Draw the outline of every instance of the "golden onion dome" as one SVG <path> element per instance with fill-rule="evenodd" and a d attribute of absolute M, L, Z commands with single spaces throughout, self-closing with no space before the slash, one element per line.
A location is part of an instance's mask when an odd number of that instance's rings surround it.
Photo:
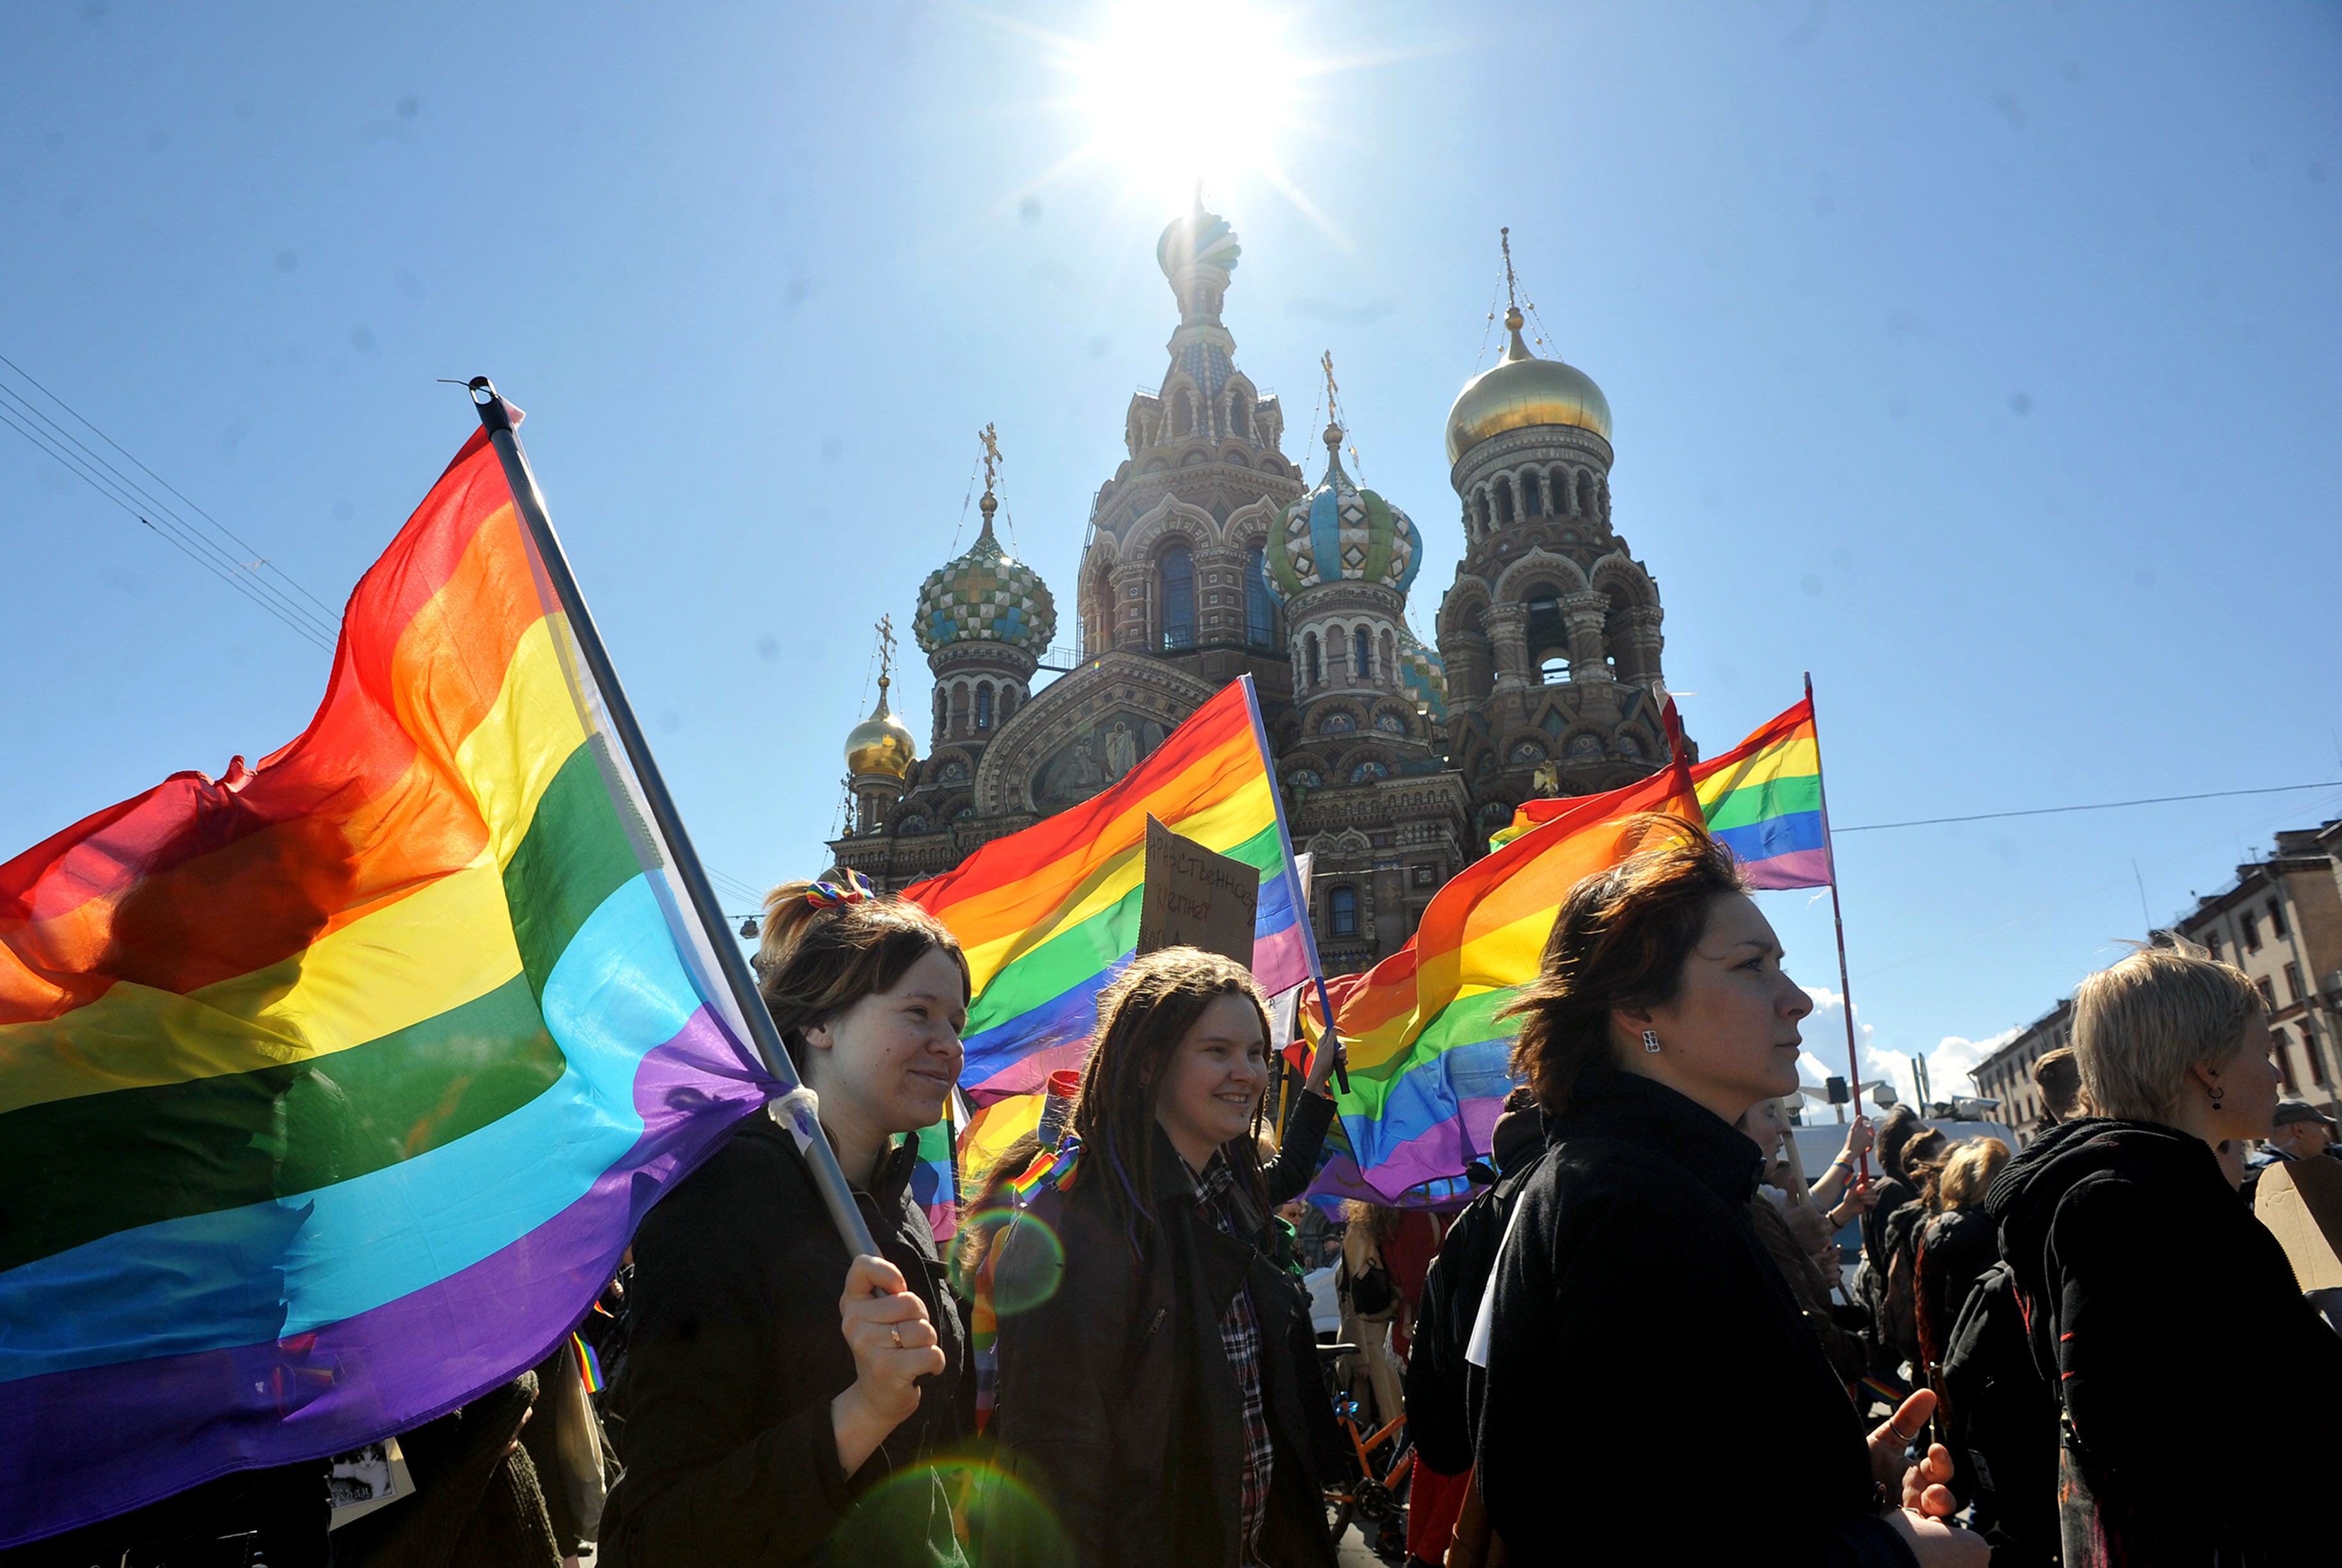
<path fill-rule="evenodd" d="M 884 775 L 900 779 L 906 777 L 916 761 L 916 740 L 911 731 L 889 711 L 886 695 L 889 680 L 884 674 L 879 677 L 879 696 L 874 714 L 853 729 L 846 742 L 845 758 L 851 775 Z"/>
<path fill-rule="evenodd" d="M 1611 414 L 1604 394 L 1588 375 L 1559 360 L 1539 359 L 1529 351 L 1520 335 L 1525 319 L 1516 306 L 1505 318 L 1511 340 L 1504 360 L 1466 385 L 1452 406 L 1446 424 L 1446 452 L 1452 465 L 1469 449 L 1501 433 L 1536 426 L 1568 425 L 1588 430 L 1608 441 L 1612 435 Z"/>

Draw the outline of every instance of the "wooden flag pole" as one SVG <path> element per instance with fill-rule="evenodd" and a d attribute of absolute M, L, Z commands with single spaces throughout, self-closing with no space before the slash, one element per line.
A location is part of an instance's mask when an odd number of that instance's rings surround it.
<path fill-rule="evenodd" d="M 1814 718 L 1817 754 L 1816 773 L 1829 879 L 1849 1064 L 1849 1084 L 1856 1114 L 1860 1115 L 1861 1079 L 1837 877 L 1835 867 L 1834 843 L 1830 836 L 1825 771 L 1821 762 L 1817 714 Z M 1870 1175 L 1867 1150 L 1857 1159 L 1858 1178 L 1867 1181 Z M 1813 712 L 1813 685 L 1809 671 L 1805 675 L 1805 689 L 1809 712 Z"/>
<path fill-rule="evenodd" d="M 767 1073 L 784 1087 L 771 1106 L 793 1134 L 850 1255 L 881 1256 L 828 1139 L 819 1124 L 817 1100 L 802 1083 L 738 944 L 731 940 L 722 908 L 681 821 L 564 554 L 517 436 L 510 407 L 485 375 L 467 383 L 481 423 L 498 455 L 518 514 L 533 541 L 568 620 L 570 631 L 673 861 L 671 869 L 709 938 L 715 959 L 736 1001 Z"/>

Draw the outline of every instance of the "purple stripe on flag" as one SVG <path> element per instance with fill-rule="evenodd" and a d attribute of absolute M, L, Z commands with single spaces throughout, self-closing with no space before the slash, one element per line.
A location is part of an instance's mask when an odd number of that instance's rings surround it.
<path fill-rule="evenodd" d="M 492 1389 L 543 1359 L 592 1305 L 648 1207 L 708 1154 L 738 1119 L 763 1105 L 774 1085 L 744 1074 L 741 1054 L 703 1006 L 674 1038 L 646 1054 L 636 1072 L 633 1098 L 645 1129 L 632 1148 L 566 1210 L 495 1253 L 436 1283 L 375 1309 L 289 1340 L 66 1371 L 0 1383 L 0 1546 L 20 1543 L 132 1509 L 231 1471 L 328 1456 L 422 1423 Z"/>
<path fill-rule="evenodd" d="M 1760 890 L 1775 890 L 1827 886 L 1831 879 L 1827 847 L 1792 852 L 1743 864 L 1742 868 L 1750 887 Z"/>

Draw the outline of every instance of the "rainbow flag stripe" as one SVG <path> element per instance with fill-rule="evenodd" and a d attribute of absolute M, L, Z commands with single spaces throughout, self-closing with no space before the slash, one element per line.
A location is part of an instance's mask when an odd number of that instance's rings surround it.
<path fill-rule="evenodd" d="M 1641 812 L 1667 812 L 1688 817 L 1695 808 L 1689 774 L 1678 764 L 1625 789 L 1568 801 L 1570 810 L 1518 836 L 1456 875 L 1433 898 L 1409 944 L 1366 974 L 1328 983 L 1348 1051 L 1350 1092 L 1337 1098 L 1348 1163 L 1337 1157 L 1321 1174 L 1318 1186 L 1397 1203 L 1414 1188 L 1459 1175 L 1472 1159 L 1486 1154 L 1490 1132 L 1512 1082 L 1506 1064 L 1514 1027 L 1496 1015 L 1536 973 L 1561 901 L 1578 882 L 1633 853 L 1640 839 L 1623 820 Z M 1314 1039 L 1318 1030 L 1314 1004 L 1305 997 L 1304 1019 Z"/>
<path fill-rule="evenodd" d="M 1783 889 L 1828 885 L 1832 864 L 1822 813 L 1819 758 L 1809 696 L 1762 725 L 1731 751 L 1691 768 L 1695 790 L 1708 830 L 1735 852 L 1753 888 Z M 1490 840 L 1492 851 L 1576 808 L 1579 802 L 1573 797 L 1535 799 L 1522 804 L 1511 823 Z"/>
<path fill-rule="evenodd" d="M 604 1393 L 606 1385 L 597 1355 L 594 1348 L 580 1333 L 573 1331 L 570 1337 L 579 1366 L 582 1384 L 589 1394 Z"/>
<path fill-rule="evenodd" d="M 945 1116 L 934 1124 L 916 1133 L 919 1163 L 912 1174 L 912 1194 L 926 1213 L 935 1238 L 939 1243 L 957 1233 L 959 1206 L 954 1153 L 955 1141 L 950 1105 L 946 1105 Z"/>
<path fill-rule="evenodd" d="M 1145 824 L 1149 815 L 1207 847 L 1258 868 L 1261 877 L 1253 969 L 1269 993 L 1297 984 L 1314 971 L 1314 941 L 1293 872 L 1291 854 L 1252 682 L 1245 676 L 1219 691 L 1116 784 L 1094 798 L 980 848 L 955 870 L 910 886 L 901 895 L 931 910 L 960 938 L 976 986 L 966 1030 L 962 1090 L 974 1106 L 1041 1090 L 1050 1071 L 1080 1065 L 1095 1024 L 1096 997 L 1136 949 L 1143 883 Z"/>
<path fill-rule="evenodd" d="M 325 698 L 305 734 L 251 770 L 178 774 L 0 864 L 0 1135 L 18 1163 L 0 1251 L 0 1546 L 33 1539 L 135 1506 L 229 1471 L 326 1456 L 401 1431 L 475 1397 L 549 1354 L 592 1306 L 646 1206 L 771 1093 L 701 930 L 684 912 L 657 837 L 487 441 L 473 437 L 349 600 Z"/>

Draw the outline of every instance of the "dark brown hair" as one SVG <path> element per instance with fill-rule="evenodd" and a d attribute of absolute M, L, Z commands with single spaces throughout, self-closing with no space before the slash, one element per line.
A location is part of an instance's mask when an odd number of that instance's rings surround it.
<path fill-rule="evenodd" d="M 2081 1078 L 2077 1056 L 2070 1045 L 2046 1052 L 2034 1065 L 2031 1074 L 2050 1119 L 2060 1123 L 2073 1117 L 2081 1101 Z"/>
<path fill-rule="evenodd" d="M 1070 1125 L 1083 1144 L 1087 1179 L 1098 1182 L 1110 1213 L 1138 1248 L 1154 1218 L 1150 1202 L 1154 1185 L 1157 1104 L 1172 1057 L 1188 1031 L 1212 1003 L 1224 995 L 1243 995 L 1260 1016 L 1264 1041 L 1269 1037 L 1266 1002 L 1251 972 L 1234 961 L 1190 947 L 1173 947 L 1137 956 L 1100 996 L 1096 1043 L 1085 1068 Z M 1266 1193 L 1256 1146 L 1262 1111 L 1256 1106 L 1252 1132 L 1221 1145 L 1236 1179 L 1265 1209 Z"/>
<path fill-rule="evenodd" d="M 1608 1016 L 1615 1008 L 1663 1004 L 1677 994 L 1686 961 L 1697 944 L 1716 898 L 1746 890 L 1744 878 L 1730 852 L 1698 824 L 1666 814 L 1646 814 L 1629 820 L 1636 843 L 1665 834 L 1676 841 L 1639 854 L 1578 883 L 1566 896 L 1544 952 L 1540 973 L 1501 1014 L 1524 1019 L 1509 1064 L 1549 1114 L 1566 1114 L 1587 1075 L 1615 1072 L 1608 1042 Z"/>
<path fill-rule="evenodd" d="M 807 897 L 814 882 L 783 883 L 766 896 L 762 941 L 755 963 L 761 993 L 801 1074 L 805 1070 L 801 1031 L 825 1024 L 864 997 L 887 992 L 931 949 L 946 952 L 961 973 L 965 1000 L 973 994 L 970 971 L 956 937 L 926 909 L 885 894 L 832 905 Z M 849 884 L 846 873 L 832 869 L 820 881 L 843 888 Z"/>

